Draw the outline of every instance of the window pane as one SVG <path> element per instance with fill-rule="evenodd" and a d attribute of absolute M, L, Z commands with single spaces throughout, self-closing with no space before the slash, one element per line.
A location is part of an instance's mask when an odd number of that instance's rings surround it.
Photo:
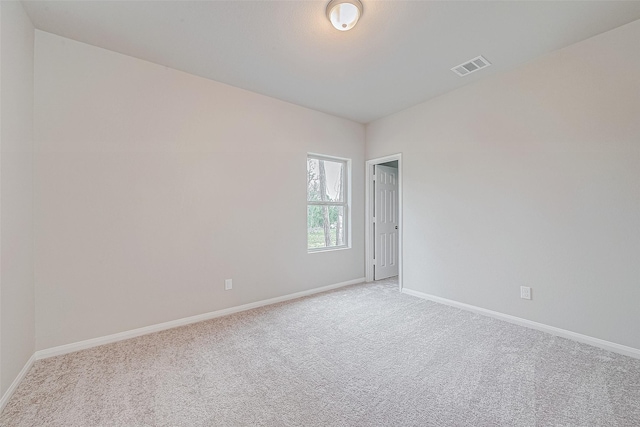
<path fill-rule="evenodd" d="M 308 207 L 308 249 L 342 246 L 346 245 L 346 239 L 344 210 L 344 206 L 320 206 L 314 205 Z"/>
<path fill-rule="evenodd" d="M 308 184 L 307 189 L 308 197 L 308 201 L 321 201 L 344 202 L 345 162 L 314 159 L 309 157 L 307 170 L 308 174 Z"/>
<path fill-rule="evenodd" d="M 308 182 L 307 189 L 307 201 L 319 201 L 320 199 L 319 169 L 319 160 L 310 158 L 307 158 L 307 173 L 308 177 L 307 182 Z"/>

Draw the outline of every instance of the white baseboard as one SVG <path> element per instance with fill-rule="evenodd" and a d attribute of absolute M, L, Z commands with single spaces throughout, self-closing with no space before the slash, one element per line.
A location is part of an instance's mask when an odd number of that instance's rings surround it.
<path fill-rule="evenodd" d="M 78 342 L 41 350 L 35 352 L 35 359 L 38 360 L 74 352 L 120 341 L 177 327 L 207 320 L 277 303 L 295 299 L 355 284 L 364 282 L 364 277 L 296 293 L 224 309 L 154 325 Z"/>
<path fill-rule="evenodd" d="M 596 338 L 570 331 L 525 319 L 467 304 L 428 294 L 404 288 L 402 288 L 403 293 L 424 299 L 491 317 L 511 323 L 548 333 L 557 336 L 580 342 L 623 355 L 635 358 L 640 359 L 640 349 L 634 348 Z"/>
<path fill-rule="evenodd" d="M 9 387 L 0 400 L 0 412 L 1 414 L 6 405 L 17 388 L 33 365 L 36 359 L 35 354 L 31 356 L 22 369 Z"/>

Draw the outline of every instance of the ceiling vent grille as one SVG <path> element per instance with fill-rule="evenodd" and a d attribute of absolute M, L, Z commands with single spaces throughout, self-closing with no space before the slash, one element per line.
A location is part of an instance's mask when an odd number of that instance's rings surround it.
<path fill-rule="evenodd" d="M 462 77 L 487 67 L 491 65 L 483 56 L 479 56 L 459 65 L 452 68 L 451 69 L 453 72 Z"/>

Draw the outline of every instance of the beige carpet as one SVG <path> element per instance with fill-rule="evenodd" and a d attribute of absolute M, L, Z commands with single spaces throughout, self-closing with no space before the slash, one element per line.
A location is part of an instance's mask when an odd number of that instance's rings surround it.
<path fill-rule="evenodd" d="M 640 426 L 640 361 L 560 338 L 398 293 L 393 280 L 380 283 L 359 285 L 59 357 L 36 362 L 0 418 L 0 426 L 129 426 L 608 426 Z"/>

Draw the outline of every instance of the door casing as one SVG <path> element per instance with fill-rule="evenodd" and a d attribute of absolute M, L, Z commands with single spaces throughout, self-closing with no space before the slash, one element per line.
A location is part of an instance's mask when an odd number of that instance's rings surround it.
<path fill-rule="evenodd" d="M 373 203 L 374 199 L 373 170 L 375 165 L 398 160 L 398 222 L 399 226 L 398 241 L 398 264 L 399 272 L 398 276 L 399 290 L 402 291 L 403 285 L 403 236 L 404 232 L 403 223 L 403 174 L 402 153 L 391 155 L 372 159 L 366 161 L 365 200 L 365 278 L 367 282 L 373 281 L 374 255 L 374 247 L 375 239 L 373 235 L 373 218 L 374 208 Z"/>

